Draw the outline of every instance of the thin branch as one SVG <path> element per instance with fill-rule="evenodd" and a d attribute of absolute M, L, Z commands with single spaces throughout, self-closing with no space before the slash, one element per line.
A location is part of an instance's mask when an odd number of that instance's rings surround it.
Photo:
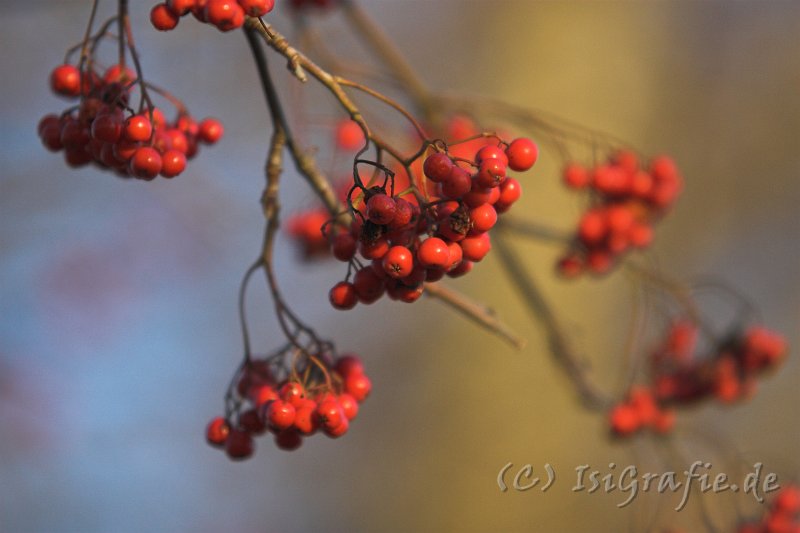
<path fill-rule="evenodd" d="M 317 168 L 315 158 L 311 155 L 302 151 L 297 145 L 292 135 L 285 115 L 277 97 L 269 72 L 265 55 L 257 40 L 257 33 L 262 29 L 257 19 L 248 19 L 244 31 L 254 57 L 261 82 L 265 92 L 271 115 L 281 126 L 284 132 L 286 144 L 299 171 L 322 201 L 329 212 L 333 216 L 339 215 L 343 210 L 326 176 Z"/>
<path fill-rule="evenodd" d="M 423 115 L 435 124 L 435 119 L 438 112 L 427 88 L 403 56 L 381 30 L 379 25 L 372 21 L 356 2 L 349 0 L 344 0 L 341 4 L 348 21 L 355 27 L 355 34 L 367 41 L 369 49 L 373 51 L 385 65 L 389 67 L 395 76 L 407 89 L 409 94 L 418 105 Z"/>
<path fill-rule="evenodd" d="M 528 341 L 513 332 L 509 327 L 496 316 L 494 310 L 472 300 L 460 293 L 440 283 L 425 283 L 425 294 L 439 300 L 510 344 L 517 349 L 523 349 Z"/>

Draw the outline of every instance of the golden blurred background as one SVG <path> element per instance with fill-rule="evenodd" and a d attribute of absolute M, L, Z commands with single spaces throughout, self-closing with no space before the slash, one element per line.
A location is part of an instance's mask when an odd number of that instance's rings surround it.
<path fill-rule="evenodd" d="M 363 354 L 374 390 L 345 439 L 311 438 L 298 452 L 284 453 L 263 437 L 254 459 L 235 465 L 202 442 L 203 425 L 222 409 L 221 397 L 241 351 L 234 294 L 241 274 L 257 252 L 263 227 L 259 205 L 268 120 L 244 38 L 186 21 L 173 33 L 159 35 L 146 22 L 151 2 L 133 2 L 134 29 L 147 75 L 180 95 L 198 116 L 219 116 L 227 127 L 221 145 L 205 150 L 183 175 L 171 182 L 127 183 L 97 171 L 73 171 L 39 145 L 34 127 L 41 116 L 63 105 L 48 93 L 47 75 L 82 34 L 89 2 L 3 2 L 2 137 L 0 352 L 0 531 L 541 531 L 658 531 L 669 526 L 702 532 L 704 509 L 721 531 L 731 531 L 738 517 L 760 514 L 761 507 L 746 495 L 692 495 L 686 510 L 675 512 L 678 496 L 649 494 L 618 510 L 626 495 L 572 493 L 576 466 L 587 464 L 606 473 L 609 462 L 655 472 L 682 471 L 698 459 L 732 475 L 760 461 L 784 482 L 797 479 L 800 432 L 796 410 L 800 369 L 792 353 L 781 371 L 763 380 L 754 400 L 734 406 L 705 405 L 679 415 L 676 434 L 666 442 L 642 437 L 634 444 L 608 442 L 603 418 L 585 411 L 546 348 L 546 339 L 491 255 L 472 274 L 452 284 L 489 305 L 530 342 L 517 352 L 431 300 L 408 306 L 385 302 L 343 313 L 329 309 L 326 290 L 343 274 L 339 264 L 298 265 L 289 242 L 279 242 L 278 274 L 298 312 L 344 350 Z M 794 2 L 462 1 L 374 0 L 362 2 L 432 88 L 492 97 L 554 113 L 629 141 L 646 153 L 670 153 L 687 178 L 683 198 L 659 227 L 653 253 L 664 271 L 683 280 L 706 274 L 727 282 L 756 302 L 767 325 L 786 334 L 791 346 L 800 343 L 800 214 L 800 104 L 800 4 Z M 558 247 L 521 242 L 526 263 L 542 284 L 592 376 L 614 395 L 621 395 L 619 374 L 633 299 L 629 280 L 619 273 L 601 281 L 562 282 L 551 274 Z M 546 151 L 525 181 L 525 195 L 515 212 L 565 229 L 574 225 L 582 205 L 558 183 L 559 159 Z M 555 468 L 557 480 L 549 491 L 500 492 L 495 478 L 509 461 L 543 475 L 546 462 Z M 266 352 L 282 341 L 263 291 L 250 296 L 257 347 Z M 311 19 L 334 51 L 349 54 L 355 42 L 335 12 Z M 286 179 L 283 201 L 287 214 L 312 204 L 312 194 L 295 176 Z M 272 69 L 277 77 L 290 77 L 273 53 Z M 275 24 L 291 37 L 289 20 L 278 14 Z M 284 89 L 296 92 L 297 82 L 286 79 Z"/>

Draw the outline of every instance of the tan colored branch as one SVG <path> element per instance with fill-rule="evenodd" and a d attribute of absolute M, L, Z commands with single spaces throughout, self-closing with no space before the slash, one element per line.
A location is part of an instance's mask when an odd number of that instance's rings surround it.
<path fill-rule="evenodd" d="M 470 299 L 464 295 L 440 283 L 425 283 L 425 294 L 439 300 L 510 344 L 517 349 L 523 349 L 528 341 L 513 332 L 509 327 L 496 316 L 494 310 Z"/>

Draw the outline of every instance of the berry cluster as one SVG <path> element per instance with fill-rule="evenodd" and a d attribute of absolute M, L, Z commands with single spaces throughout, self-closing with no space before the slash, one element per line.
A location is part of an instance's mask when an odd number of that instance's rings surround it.
<path fill-rule="evenodd" d="M 128 105 L 133 87 L 139 83 L 131 69 L 116 65 L 111 67 L 101 76 L 91 69 L 81 72 L 75 65 L 65 64 L 55 68 L 49 79 L 54 94 L 72 99 L 80 98 L 79 104 L 69 108 L 60 115 L 48 114 L 39 121 L 38 132 L 45 147 L 54 152 L 63 150 L 67 164 L 72 167 L 80 167 L 93 162 L 100 168 L 113 170 L 120 176 L 151 180 L 159 175 L 170 179 L 183 172 L 188 160 L 198 153 L 200 143 L 213 144 L 222 137 L 223 127 L 217 120 L 208 118 L 199 123 L 182 108 L 174 122 L 168 122 L 159 108 L 154 107 L 135 114 Z"/>
<path fill-rule="evenodd" d="M 679 321 L 670 329 L 671 348 L 655 353 L 652 360 L 653 383 L 656 394 L 660 401 L 675 404 L 686 404 L 712 396 L 725 403 L 730 403 L 746 398 L 755 392 L 757 378 L 760 373 L 777 367 L 787 353 L 787 345 L 785 339 L 777 333 L 760 326 L 753 326 L 744 331 L 737 330 L 716 346 L 708 357 L 701 358 L 693 357 L 696 333 L 689 333 L 694 326 L 690 322 Z"/>
<path fill-rule="evenodd" d="M 661 434 L 668 433 L 673 428 L 676 416 L 674 410 L 661 408 L 655 398 L 651 389 L 643 386 L 636 386 L 631 388 L 624 401 L 613 407 L 609 414 L 609 425 L 613 434 L 617 436 L 627 436 L 646 428 Z"/>
<path fill-rule="evenodd" d="M 229 403 L 226 416 L 213 418 L 206 428 L 206 440 L 214 447 L 223 448 L 231 459 L 240 460 L 250 457 L 255 449 L 254 438 L 269 431 L 273 433 L 276 445 L 282 450 L 294 450 L 301 446 L 303 439 L 320 431 L 332 438 L 340 437 L 348 431 L 350 422 L 356 417 L 360 405 L 371 392 L 371 383 L 359 358 L 353 355 L 342 356 L 329 368 L 324 358 L 312 358 L 304 369 L 295 366 L 287 372 L 277 365 L 276 358 L 283 358 L 283 352 L 264 360 L 247 360 L 234 382 L 235 388 L 229 391 L 227 399 Z M 281 380 L 275 376 L 286 374 Z"/>
<path fill-rule="evenodd" d="M 762 519 L 758 521 L 744 523 L 738 526 L 737 533 L 800 533 L 800 486 L 790 485 L 780 489 Z"/>
<path fill-rule="evenodd" d="M 563 173 L 564 183 L 570 188 L 578 190 L 589 189 L 592 197 L 591 206 L 581 217 L 573 241 L 568 250 L 557 263 L 557 271 L 565 277 L 573 278 L 586 271 L 596 274 L 606 274 L 621 256 L 628 250 L 646 248 L 653 241 L 653 225 L 672 205 L 682 189 L 682 179 L 674 163 L 670 158 L 663 156 L 653 158 L 646 169 L 640 167 L 638 157 L 631 151 L 618 151 L 605 164 L 599 164 L 590 169 L 575 163 L 568 164 Z"/>
<path fill-rule="evenodd" d="M 669 432 L 674 422 L 674 413 L 667 407 L 688 405 L 710 397 L 715 397 L 726 404 L 747 398 L 755 392 L 757 378 L 760 373 L 776 367 L 786 355 L 787 346 L 783 337 L 761 326 L 753 326 L 744 331 L 736 330 L 723 341 L 715 344 L 710 353 L 702 357 L 696 354 L 698 335 L 697 325 L 689 320 L 676 320 L 670 326 L 662 344 L 651 356 L 651 384 L 647 387 L 635 387 L 626 400 L 612 409 L 609 414 L 609 424 L 615 434 L 621 436 L 630 435 L 645 427 L 650 427 L 661 433 Z"/>
<path fill-rule="evenodd" d="M 274 0 L 168 0 L 153 6 L 150 15 L 151 22 L 158 31 L 169 31 L 176 27 L 181 17 L 191 13 L 198 21 L 215 26 L 219 31 L 226 32 L 243 27 L 246 16 L 257 17 L 264 16 L 274 8 Z"/>
<path fill-rule="evenodd" d="M 410 303 L 415 301 L 423 294 L 424 282 L 435 282 L 445 276 L 458 277 L 470 271 L 474 263 L 482 260 L 491 249 L 489 231 L 497 222 L 499 213 L 507 211 L 521 196 L 521 186 L 517 180 L 507 175 L 507 170 L 526 171 L 532 167 L 538 156 L 537 146 L 528 138 L 518 138 L 509 143 L 487 144 L 478 150 L 472 162 L 452 156 L 444 149 L 435 151 L 426 157 L 423 164 L 423 172 L 428 181 L 412 192 L 394 195 L 387 191 L 386 185 L 367 188 L 356 182 L 351 192 L 358 192 L 356 199 L 349 201 L 354 216 L 350 228 L 335 227 L 329 234 L 333 255 L 341 261 L 348 262 L 355 272 L 352 281 L 346 279 L 336 284 L 329 292 L 331 304 L 338 309 L 352 309 L 358 302 L 372 304 L 385 293 L 392 299 Z M 365 266 L 355 257 L 357 253 L 365 260 L 372 262 Z"/>

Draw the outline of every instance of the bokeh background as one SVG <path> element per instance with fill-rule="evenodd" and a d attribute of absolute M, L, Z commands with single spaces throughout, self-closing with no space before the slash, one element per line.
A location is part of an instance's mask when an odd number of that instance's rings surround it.
<path fill-rule="evenodd" d="M 779 373 L 766 379 L 754 400 L 734 407 L 705 406 L 683 414 L 669 444 L 643 439 L 633 446 L 608 443 L 601 418 L 581 410 L 572 389 L 548 356 L 543 335 L 491 255 L 474 273 L 454 285 L 492 305 L 530 344 L 517 352 L 430 300 L 407 306 L 385 302 L 343 313 L 329 309 L 326 290 L 343 274 L 339 264 L 302 265 L 287 240 L 279 242 L 278 274 L 297 311 L 343 349 L 363 353 L 375 389 L 345 439 L 312 438 L 294 453 L 281 452 L 265 437 L 252 460 L 235 465 L 203 442 L 204 423 L 222 410 L 222 393 L 242 351 L 235 308 L 237 283 L 261 243 L 262 221 L 259 207 L 267 118 L 244 39 L 185 20 L 172 34 L 157 34 L 146 21 L 151 2 L 132 2 L 134 28 L 147 76 L 182 96 L 196 115 L 223 118 L 228 134 L 217 147 L 203 151 L 185 174 L 174 180 L 128 183 L 94 170 L 73 171 L 40 146 L 34 130 L 40 117 L 65 105 L 48 92 L 47 75 L 83 33 L 88 1 L 0 2 L 3 27 L 0 189 L 0 532 L 357 531 L 645 531 L 667 525 L 700 531 L 703 507 L 722 530 L 761 508 L 745 495 L 693 497 L 684 512 L 673 512 L 677 496 L 641 496 L 625 510 L 615 506 L 624 496 L 572 493 L 576 466 L 586 463 L 605 471 L 609 462 L 652 471 L 683 470 L 696 459 L 732 474 L 760 460 L 784 482 L 797 478 L 800 431 L 797 415 L 799 366 L 793 355 Z M 680 279 L 707 273 L 727 282 L 756 302 L 766 323 L 800 344 L 800 149 L 800 48 L 800 4 L 793 2 L 558 2 L 369 0 L 364 8 L 383 26 L 433 88 L 487 95 L 550 111 L 631 141 L 647 153 L 671 152 L 687 176 L 684 198 L 659 230 L 654 255 L 665 270 Z M 529 269 L 536 272 L 596 380 L 620 395 L 619 367 L 631 306 L 630 282 L 620 274 L 600 282 L 560 283 L 550 273 L 556 247 L 521 243 Z M 576 221 L 580 202 L 559 188 L 554 154 L 547 153 L 526 180 L 526 195 L 518 212 L 566 228 Z M 549 492 L 502 493 L 494 479 L 507 462 L 555 467 L 558 478 Z M 281 342 L 262 287 L 257 284 L 249 300 L 256 347 L 265 352 Z M 314 19 L 330 48 L 349 55 L 354 41 L 336 14 Z M 313 204 L 312 194 L 290 173 L 282 197 L 287 213 Z M 273 71 L 282 78 L 286 70 L 273 59 Z M 278 16 L 275 23 L 288 31 L 288 20 Z"/>

